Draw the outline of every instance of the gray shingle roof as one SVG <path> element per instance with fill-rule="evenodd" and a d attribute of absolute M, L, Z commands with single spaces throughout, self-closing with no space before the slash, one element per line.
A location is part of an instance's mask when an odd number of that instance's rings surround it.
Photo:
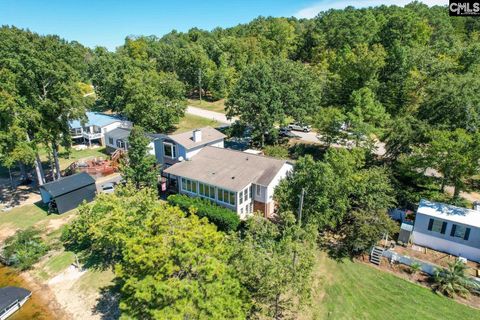
<path fill-rule="evenodd" d="M 249 154 L 244 152 L 221 148 L 206 146 L 190 160 L 178 163 L 166 169 L 164 172 L 178 176 L 185 177 L 209 184 L 222 187 L 232 191 L 239 191 L 246 187 L 248 184 L 253 183 L 267 187 L 287 161 L 258 155 Z"/>
<path fill-rule="evenodd" d="M 193 131 L 190 131 L 182 133 L 167 136 L 172 140 L 181 145 L 187 149 L 191 149 L 200 146 L 222 139 L 226 137 L 223 133 L 211 127 L 206 127 L 198 129 L 202 132 L 202 137 L 201 141 L 197 142 L 193 142 Z"/>
<path fill-rule="evenodd" d="M 0 288 L 0 311 L 9 306 L 14 302 L 18 300 L 19 301 L 21 301 L 30 295 L 31 295 L 31 291 L 21 288 L 12 286 L 8 286 L 6 287 Z"/>
<path fill-rule="evenodd" d="M 70 176 L 64 177 L 59 180 L 50 182 L 45 184 L 39 187 L 48 192 L 52 197 L 56 197 L 70 192 L 81 188 L 95 183 L 95 181 L 89 174 L 85 172 L 81 172 Z"/>

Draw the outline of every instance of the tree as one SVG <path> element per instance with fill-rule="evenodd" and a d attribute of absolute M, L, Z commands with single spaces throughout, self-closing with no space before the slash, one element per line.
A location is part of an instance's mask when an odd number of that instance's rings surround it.
<path fill-rule="evenodd" d="M 126 240 L 123 260 L 117 265 L 116 272 L 122 283 L 120 306 L 125 319 L 244 319 L 248 308 L 248 301 L 244 291 L 227 261 L 230 249 L 225 235 L 217 231 L 215 226 L 208 223 L 207 219 L 199 219 L 194 213 L 187 217 L 179 208 L 156 204 L 155 215 L 150 215 L 143 232 Z"/>
<path fill-rule="evenodd" d="M 346 117 L 340 108 L 329 107 L 327 108 L 322 108 L 321 110 L 317 115 L 314 120 L 314 126 L 317 131 L 322 137 L 329 147 L 332 143 L 337 143 L 345 134 L 341 131 L 346 123 Z"/>
<path fill-rule="evenodd" d="M 251 312 L 253 317 L 267 316 L 276 319 L 283 319 L 293 312 L 291 303 L 293 299 L 299 299 L 304 303 L 309 294 L 316 243 L 316 232 L 314 226 L 309 225 L 304 229 L 299 228 L 295 223 L 295 219 L 291 213 L 284 213 L 283 218 L 283 225 L 279 226 L 268 220 L 258 216 L 248 219 L 245 232 L 240 235 L 234 243 L 234 251 L 231 263 L 237 271 L 242 285 L 248 289 L 254 304 Z"/>
<path fill-rule="evenodd" d="M 433 130 L 429 134 L 429 142 L 421 146 L 415 148 L 409 162 L 411 167 L 424 170 L 428 168 L 433 168 L 443 174 L 440 190 L 443 192 L 447 183 L 452 183 L 454 187 L 454 198 L 458 198 L 461 190 L 465 188 L 465 179 L 478 173 L 480 169 L 479 165 L 480 155 L 480 133 L 470 134 L 461 128 L 454 131 Z"/>
<path fill-rule="evenodd" d="M 470 289 L 476 287 L 478 288 L 478 284 L 477 284 L 465 274 L 467 268 L 466 264 L 459 260 L 454 261 L 456 262 L 450 262 L 447 269 L 436 269 L 433 277 L 435 290 L 440 292 L 450 297 L 455 297 L 455 295 L 459 295 L 465 298 L 468 294 Z"/>
<path fill-rule="evenodd" d="M 125 97 L 125 105 L 121 112 L 138 125 L 143 126 L 146 130 L 156 132 L 164 132 L 171 129 L 174 124 L 178 123 L 180 119 L 184 114 L 186 104 L 184 96 L 185 89 L 182 83 L 177 80 L 175 74 L 163 73 L 158 73 L 154 70 L 144 71 L 136 69 L 131 73 L 126 76 L 125 89 L 124 93 Z"/>
<path fill-rule="evenodd" d="M 116 187 L 115 194 L 99 194 L 93 202 L 80 206 L 78 216 L 72 223 L 67 226 L 62 235 L 62 240 L 66 249 L 81 253 L 82 258 L 87 264 L 105 268 L 112 267 L 123 258 L 123 252 L 127 240 L 145 229 L 145 222 L 160 209 L 156 192 L 149 188 L 137 189 L 130 185 Z"/>
<path fill-rule="evenodd" d="M 382 105 L 375 97 L 374 93 L 368 88 L 364 88 L 353 92 L 351 97 L 352 111 L 348 113 L 350 129 L 354 135 L 357 147 L 360 145 L 360 141 L 364 140 L 368 142 L 371 138 L 371 134 L 377 134 L 381 132 L 381 128 L 384 127 L 389 118 L 389 117 Z"/>
<path fill-rule="evenodd" d="M 49 248 L 42 239 L 39 231 L 33 228 L 18 231 L 13 235 L 5 240 L 5 244 L 2 250 L 2 257 L 11 265 L 22 270 L 27 270 L 43 256 L 46 254 Z"/>
<path fill-rule="evenodd" d="M 303 187 L 305 191 L 303 211 L 304 222 L 316 224 L 319 230 L 325 230 L 338 231 L 345 222 L 352 218 L 348 216 L 351 211 L 374 212 L 384 212 L 394 204 L 395 200 L 389 177 L 385 169 L 378 167 L 365 168 L 365 154 L 363 150 L 359 149 L 348 150 L 344 149 L 329 149 L 323 161 L 315 161 L 309 156 L 300 159 L 295 163 L 294 170 L 281 182 L 275 191 L 275 198 L 278 202 L 281 211 L 294 211 L 299 207 L 298 197 Z"/>
<path fill-rule="evenodd" d="M 321 85 L 315 80 L 315 76 L 312 70 L 300 64 L 282 60 L 271 62 L 261 61 L 245 69 L 226 102 L 227 117 L 239 116 L 241 121 L 253 127 L 254 135 L 260 138 L 260 144 L 263 148 L 265 141 L 265 136 L 273 130 L 275 123 L 282 123 L 287 116 L 291 116 L 298 121 L 304 121 L 310 115 L 314 114 L 318 107 L 321 95 Z"/>
<path fill-rule="evenodd" d="M 156 167 L 156 159 L 154 155 L 150 154 L 150 146 L 149 148 L 150 140 L 146 135 L 142 127 L 137 125 L 132 128 L 128 141 L 128 150 L 127 157 L 120 167 L 123 178 L 128 182 L 132 183 L 137 189 L 144 188 L 151 188 L 156 191 L 157 187 L 158 173 Z"/>

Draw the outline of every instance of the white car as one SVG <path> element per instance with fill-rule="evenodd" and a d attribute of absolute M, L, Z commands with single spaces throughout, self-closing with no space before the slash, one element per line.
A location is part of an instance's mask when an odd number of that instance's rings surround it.
<path fill-rule="evenodd" d="M 288 125 L 288 128 L 291 130 L 307 132 L 309 132 L 311 131 L 311 127 L 310 125 L 306 125 L 298 123 L 292 123 Z"/>
<path fill-rule="evenodd" d="M 103 184 L 101 187 L 103 193 L 113 193 L 115 189 L 115 183 L 111 182 L 109 183 Z"/>

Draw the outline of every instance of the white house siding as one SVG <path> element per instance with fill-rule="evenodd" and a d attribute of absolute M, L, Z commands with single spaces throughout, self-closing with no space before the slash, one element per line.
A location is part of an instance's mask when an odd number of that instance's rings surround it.
<path fill-rule="evenodd" d="M 273 200 L 274 190 L 275 192 L 275 187 L 279 184 L 280 180 L 284 179 L 289 171 L 293 170 L 293 166 L 289 163 L 285 163 L 271 182 L 267 188 L 266 202 L 269 202 Z"/>
<path fill-rule="evenodd" d="M 465 245 L 433 236 L 418 232 L 414 231 L 412 235 L 413 242 L 418 245 L 430 248 L 439 251 L 448 253 L 457 256 L 461 256 L 473 261 L 480 262 L 480 249 Z"/>
<path fill-rule="evenodd" d="M 465 257 L 470 260 L 479 261 L 480 263 L 480 229 L 476 227 L 465 225 L 458 223 L 423 214 L 417 212 L 415 220 L 414 229 L 412 235 L 412 239 L 413 243 L 436 250 L 448 253 L 453 255 Z M 453 224 L 460 225 L 470 228 L 470 233 L 467 241 L 462 238 L 451 236 L 451 233 Z M 444 234 L 432 230 L 428 230 L 428 225 L 431 218 L 438 221 L 447 222 Z"/>

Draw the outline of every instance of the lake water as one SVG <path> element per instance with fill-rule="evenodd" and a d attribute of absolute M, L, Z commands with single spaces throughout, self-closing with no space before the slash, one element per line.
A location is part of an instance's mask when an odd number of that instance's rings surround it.
<path fill-rule="evenodd" d="M 38 320 L 44 320 L 57 319 L 56 315 L 47 307 L 48 300 L 41 296 L 42 293 L 41 288 L 34 288 L 23 279 L 16 270 L 0 265 L 0 287 L 11 286 L 15 286 L 22 287 L 33 292 L 31 297 L 21 309 L 11 316 L 8 320 L 23 320 L 27 319 Z"/>

